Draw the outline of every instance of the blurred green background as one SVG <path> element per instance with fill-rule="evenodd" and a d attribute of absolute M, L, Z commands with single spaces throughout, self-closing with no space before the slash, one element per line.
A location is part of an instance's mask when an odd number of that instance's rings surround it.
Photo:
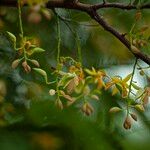
<path fill-rule="evenodd" d="M 43 78 L 39 75 L 33 72 L 29 74 L 25 74 L 21 66 L 15 70 L 11 69 L 11 62 L 17 57 L 4 31 L 9 31 L 15 34 L 19 39 L 19 30 L 17 9 L 15 8 L 0 7 L 0 150 L 80 150 L 129 150 L 133 149 L 140 150 L 146 150 L 150 149 L 150 145 L 149 141 L 150 137 L 150 106 L 147 107 L 145 113 L 138 113 L 138 122 L 133 123 L 132 129 L 127 131 L 123 129 L 124 112 L 116 115 L 110 115 L 108 112 L 111 107 L 119 105 L 119 97 L 115 96 L 113 98 L 109 92 L 103 92 L 100 97 L 100 101 L 92 104 L 96 111 L 89 117 L 83 115 L 79 109 L 79 106 L 74 105 L 61 111 L 56 108 L 54 104 L 54 98 L 48 94 L 49 89 L 54 88 L 50 85 L 45 85 Z M 118 74 L 123 77 L 131 72 L 134 58 L 122 44 L 109 33 L 105 31 L 85 14 L 81 12 L 69 10 L 56 9 L 57 13 L 62 16 L 73 20 L 75 21 L 69 23 L 72 29 L 79 34 L 82 50 L 82 57 L 84 66 L 90 68 L 92 67 L 104 69 L 110 74 Z M 48 77 L 51 82 L 53 79 L 51 67 L 56 67 L 57 40 L 56 17 L 53 12 L 49 10 L 50 15 L 48 21 L 41 13 L 41 19 L 37 20 L 33 20 L 36 18 L 30 16 L 31 12 L 29 8 L 25 7 L 22 12 L 23 20 L 23 28 L 26 36 L 33 37 L 35 40 L 46 52 L 39 55 L 34 55 L 33 58 L 37 59 L 40 63 L 42 68 L 48 72 Z M 135 19 L 135 10 L 126 11 L 115 9 L 103 9 L 99 11 L 113 27 L 122 33 L 128 33 Z M 61 30 L 61 37 L 62 41 L 61 46 L 61 56 L 70 56 L 77 60 L 77 48 L 74 36 L 64 22 L 60 20 Z M 142 10 L 142 18 L 137 27 L 145 25 L 150 25 L 150 10 Z M 143 86 L 149 84 L 147 79 L 139 76 L 138 71 L 136 74 L 136 78 L 140 85 Z M 101 2 L 101 0 L 84 0 L 82 2 L 89 3 L 93 3 Z M 129 0 L 109 0 L 109 2 L 120 2 L 129 3 Z M 142 49 L 145 53 L 150 54 L 149 42 L 147 47 Z M 148 29 L 145 35 L 147 38 L 150 34 L 150 29 Z M 141 0 L 142 2 L 146 3 L 150 0 Z M 146 73 L 150 75 L 150 71 Z"/>

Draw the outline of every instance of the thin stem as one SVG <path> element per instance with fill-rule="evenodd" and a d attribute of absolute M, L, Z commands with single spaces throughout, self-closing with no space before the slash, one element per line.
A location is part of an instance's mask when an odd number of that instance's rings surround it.
<path fill-rule="evenodd" d="M 24 34 L 23 29 L 22 19 L 21 15 L 22 17 L 21 6 L 20 0 L 18 0 L 18 11 L 19 17 L 18 15 L 19 19 L 19 26 L 20 30 L 21 44 L 23 41 Z M 25 62 L 27 59 L 26 52 L 24 47 L 23 46 L 23 51 Z"/>
<path fill-rule="evenodd" d="M 80 40 L 78 34 L 76 32 L 76 42 L 77 46 L 78 56 L 79 61 L 81 64 L 82 66 L 82 56 L 81 49 Z"/>
<path fill-rule="evenodd" d="M 132 40 L 133 42 L 132 35 L 133 31 L 137 23 L 137 21 L 135 21 L 135 22 L 132 26 L 129 32 L 129 37 L 130 35 L 129 40 L 131 46 L 132 44 Z"/>
<path fill-rule="evenodd" d="M 130 97 L 131 89 L 134 76 L 135 72 L 138 59 L 136 58 L 133 68 L 132 74 L 129 86 L 128 99 Z"/>
<path fill-rule="evenodd" d="M 67 21 L 59 15 L 55 10 L 56 9 L 53 10 L 54 12 L 57 16 L 57 17 L 63 21 L 72 33 L 74 37 L 76 42 L 78 55 L 78 59 L 82 66 L 82 58 L 81 49 L 80 40 L 78 35 L 77 32 L 76 32 L 72 29 L 68 23 L 69 22 L 65 22 Z M 71 21 L 71 20 L 70 19 L 70 21 Z"/>
<path fill-rule="evenodd" d="M 59 69 L 60 57 L 60 53 L 61 39 L 60 27 L 60 23 L 59 18 L 57 15 L 57 36 L 58 40 L 57 51 L 57 69 L 58 73 L 59 71 L 60 67 Z M 58 87 L 59 78 L 57 74 L 56 83 L 56 87 L 57 95 L 57 99 L 59 99 L 59 85 Z"/>
<path fill-rule="evenodd" d="M 57 51 L 57 70 L 59 65 L 60 59 L 60 50 L 61 40 L 60 27 L 60 23 L 58 15 L 57 18 L 57 36 L 58 40 Z"/>
<path fill-rule="evenodd" d="M 19 20 L 19 25 L 21 38 L 23 38 L 24 33 L 23 32 L 22 18 L 21 15 L 21 5 L 20 0 L 18 0 L 18 6 Z"/>
<path fill-rule="evenodd" d="M 130 98 L 130 94 L 132 91 L 132 84 L 135 72 L 138 59 L 136 58 L 133 68 L 132 74 L 129 86 L 128 97 L 127 95 L 128 99 Z M 127 101 L 127 117 L 129 113 L 129 105 Z"/>

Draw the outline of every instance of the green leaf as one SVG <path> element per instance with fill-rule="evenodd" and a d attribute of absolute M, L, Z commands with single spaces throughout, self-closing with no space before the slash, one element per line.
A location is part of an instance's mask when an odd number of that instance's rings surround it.
<path fill-rule="evenodd" d="M 133 83 L 132 82 L 132 87 L 137 90 L 142 89 L 140 87 Z"/>
<path fill-rule="evenodd" d="M 123 79 L 123 83 L 124 81 L 125 83 L 129 81 L 132 76 L 132 73 L 128 75 Z"/>
<path fill-rule="evenodd" d="M 143 89 L 139 89 L 136 94 L 135 99 L 137 99 L 141 97 L 144 93 L 146 91 Z"/>
<path fill-rule="evenodd" d="M 121 84 L 117 83 L 115 84 L 120 93 L 122 93 L 122 88 Z"/>

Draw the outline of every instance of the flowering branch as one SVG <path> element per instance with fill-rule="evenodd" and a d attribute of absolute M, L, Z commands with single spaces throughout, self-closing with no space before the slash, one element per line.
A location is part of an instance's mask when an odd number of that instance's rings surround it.
<path fill-rule="evenodd" d="M 120 33 L 115 29 L 108 24 L 102 17 L 102 16 L 97 13 L 97 10 L 104 8 L 116 8 L 125 10 L 138 9 L 149 9 L 150 7 L 150 3 L 145 4 L 141 5 L 128 4 L 114 3 L 109 3 L 105 1 L 103 3 L 97 4 L 87 4 L 81 3 L 77 1 L 68 1 L 52 0 L 47 3 L 47 8 L 62 8 L 76 10 L 82 11 L 90 15 L 92 19 L 93 19 L 103 27 L 104 29 L 112 34 L 125 45 L 136 58 L 139 59 L 143 60 L 146 63 L 150 65 L 150 56 L 143 53 L 137 48 L 136 47 L 131 45 L 129 41 Z M 13 0 L 14 1 L 9 1 L 1 0 L 0 5 L 1 6 L 16 6 L 17 4 L 17 2 Z"/>

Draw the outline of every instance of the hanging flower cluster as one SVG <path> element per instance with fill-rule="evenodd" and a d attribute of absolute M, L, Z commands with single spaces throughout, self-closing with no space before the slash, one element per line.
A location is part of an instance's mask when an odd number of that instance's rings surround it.
<path fill-rule="evenodd" d="M 119 96 L 122 101 L 125 105 L 117 107 L 110 108 L 109 112 L 112 113 L 120 112 L 125 110 L 127 112 L 122 126 L 126 129 L 130 129 L 132 125 L 132 119 L 137 122 L 137 116 L 134 110 L 141 111 L 139 112 L 144 112 L 150 96 L 150 87 L 140 88 L 133 79 L 135 71 L 137 66 L 139 67 L 140 73 L 142 76 L 147 74 L 144 72 L 145 68 L 139 66 L 137 58 L 133 68 L 133 72 L 129 74 L 124 78 L 118 76 L 110 77 L 104 70 L 100 69 L 96 70 L 95 68 L 88 69 L 83 67 L 81 63 L 76 61 L 70 57 L 60 57 L 60 35 L 59 20 L 57 25 L 58 35 L 58 47 L 57 66 L 53 73 L 52 73 L 56 78 L 53 82 L 48 82 L 47 74 L 44 70 L 40 68 L 38 61 L 30 58 L 32 54 L 40 52 L 44 52 L 44 50 L 33 43 L 31 39 L 23 36 L 22 25 L 21 19 L 20 19 L 21 39 L 20 44 L 19 42 L 20 47 L 16 49 L 16 37 L 12 33 L 8 32 L 7 33 L 12 43 L 13 47 L 19 54 L 19 58 L 12 62 L 12 68 L 15 69 L 21 62 L 25 72 L 29 73 L 31 71 L 30 62 L 37 68 L 32 69 L 41 75 L 45 78 L 46 84 L 55 84 L 56 89 L 50 89 L 48 93 L 52 96 L 55 96 L 55 105 L 61 110 L 71 105 L 78 103 L 82 112 L 88 116 L 94 112 L 94 108 L 92 105 L 91 100 L 98 101 L 102 92 L 105 91 L 111 92 L 112 96 L 116 95 Z M 80 49 L 79 44 L 79 40 L 77 38 L 78 52 Z M 130 37 L 133 41 L 132 29 L 130 33 Z M 19 10 L 19 17 L 21 18 L 21 13 Z M 130 46 L 138 46 L 132 41 L 134 44 Z M 149 69 L 149 65 L 148 67 L 146 69 Z"/>
<path fill-rule="evenodd" d="M 27 73 L 31 72 L 31 68 L 29 64 L 31 63 L 32 64 L 37 67 L 40 67 L 39 62 L 37 60 L 29 58 L 32 55 L 36 53 L 40 53 L 45 51 L 45 50 L 39 47 L 38 47 L 35 45 L 33 40 L 29 38 L 25 37 L 24 36 L 20 42 L 20 46 L 18 49 L 16 46 L 16 36 L 13 34 L 9 32 L 7 32 L 8 37 L 9 37 L 11 42 L 12 42 L 13 47 L 17 52 L 20 57 L 12 62 L 12 67 L 13 69 L 17 68 L 20 63 L 21 63 L 23 68 L 24 68 L 25 72 Z"/>

